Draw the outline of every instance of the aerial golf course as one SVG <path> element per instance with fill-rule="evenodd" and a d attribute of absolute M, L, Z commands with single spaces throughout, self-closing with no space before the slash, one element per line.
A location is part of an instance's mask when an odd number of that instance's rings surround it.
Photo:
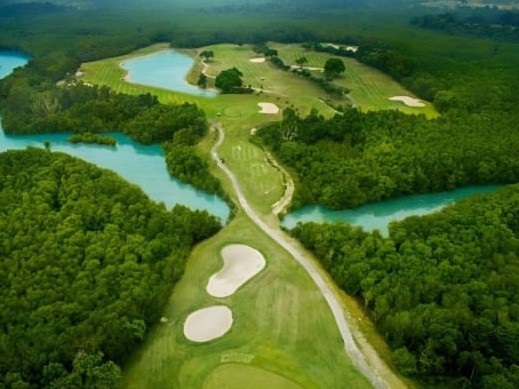
<path fill-rule="evenodd" d="M 0 1 L 0 389 L 156 389 L 514 389 L 519 387 L 519 105 L 519 15 L 518 0 L 502 3 L 489 0 L 457 2 L 406 0 L 279 0 L 155 0 Z"/>
<path fill-rule="evenodd" d="M 348 356 L 330 308 L 308 273 L 283 249 L 272 240 L 250 219 L 239 205 L 234 189 L 225 175 L 212 160 L 212 171 L 220 180 L 236 206 L 234 217 L 221 232 L 197 246 L 190 256 L 182 280 L 177 284 L 166 308 L 162 322 L 155 327 L 144 344 L 130 360 L 123 379 L 125 388 L 155 388 L 175 386 L 185 388 L 243 388 L 245 377 L 261 387 L 282 388 L 343 388 L 346 381 L 349 388 L 364 388 L 372 386 Z M 225 131 L 225 140 L 218 150 L 218 155 L 237 178 L 246 199 L 256 214 L 271 227 L 279 229 L 279 220 L 272 212 L 272 207 L 285 193 L 286 183 L 282 174 L 268 161 L 264 150 L 249 141 L 252 130 L 270 121 L 280 119 L 284 108 L 290 107 L 307 115 L 313 108 L 326 116 L 332 116 L 335 111 L 322 101 L 329 98 L 320 88 L 301 77 L 278 69 L 253 51 L 250 45 L 223 44 L 181 51 L 196 60 L 185 80 L 194 85 L 202 70 L 210 80 L 221 71 L 234 66 L 243 73 L 244 84 L 256 89 L 250 95 L 220 95 L 213 97 L 203 97 L 130 82 L 131 75 L 124 68 L 124 62 L 172 49 L 166 44 L 158 44 L 124 56 L 81 64 L 81 80 L 86 83 L 110 86 L 114 91 L 130 94 L 152 93 L 163 103 L 194 102 L 203 108 L 209 119 L 219 123 Z M 414 96 L 387 76 L 352 59 L 345 59 L 347 72 L 336 82 L 348 85 L 352 98 L 362 110 L 399 109 L 407 113 L 426 114 L 429 118 L 438 115 L 430 103 L 417 109 L 388 99 L 393 96 Z M 407 387 L 386 365 L 389 361 L 389 350 L 353 300 L 337 290 L 323 271 L 319 270 L 336 293 L 347 314 L 346 319 L 369 367 L 393 388 Z M 266 267 L 227 297 L 212 297 L 206 290 L 209 278 L 223 268 L 222 250 L 233 244 L 247 245 L 263 254 Z M 203 308 L 224 305 L 232 310 L 232 325 L 224 334 L 211 341 L 198 343 L 187 340 L 183 328 L 185 320 L 192 313 Z M 297 45 L 272 44 L 286 64 L 294 65 L 297 57 L 306 56 L 309 68 L 320 68 L 331 54 L 310 52 Z M 218 136 L 214 128 L 198 146 L 208 156 Z M 260 113 L 259 103 L 272 103 L 281 110 L 274 114 Z M 215 57 L 203 64 L 198 54 L 203 50 L 212 50 Z M 365 339 L 377 346 L 378 354 L 386 361 L 382 362 Z M 286 236 L 310 258 L 311 254 Z"/>

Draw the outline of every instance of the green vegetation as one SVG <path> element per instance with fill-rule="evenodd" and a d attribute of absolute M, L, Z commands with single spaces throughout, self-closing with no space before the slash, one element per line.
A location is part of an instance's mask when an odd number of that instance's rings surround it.
<path fill-rule="evenodd" d="M 519 131 L 510 131 L 518 122 L 517 114 L 490 118 L 484 115 L 455 117 L 446 115 L 434 120 L 427 120 L 424 116 L 406 115 L 397 111 L 363 112 L 351 110 L 327 120 L 315 112 L 305 118 L 300 118 L 292 110 L 284 110 L 283 121 L 260 128 L 256 134 L 281 160 L 297 174 L 299 185 L 296 189 L 295 205 L 318 203 L 334 209 L 359 206 L 366 203 L 408 194 L 442 191 L 473 184 L 500 183 L 514 183 L 519 181 L 519 176 L 516 167 L 518 163 Z M 490 125 L 494 130 L 489 133 Z"/>
<path fill-rule="evenodd" d="M 460 7 L 453 12 L 449 12 L 440 14 L 426 15 L 413 18 L 410 22 L 419 27 L 437 30 L 454 35 L 473 35 L 479 37 L 490 37 L 494 39 L 511 40 L 519 41 L 519 11 L 503 10 L 488 7 L 477 9 L 472 9 L 468 7 Z"/>
<path fill-rule="evenodd" d="M 91 133 L 89 132 L 85 132 L 81 133 L 75 134 L 68 138 L 68 141 L 72 143 L 77 143 L 96 144 L 109 146 L 113 147 L 116 146 L 117 142 L 114 138 Z"/>
<path fill-rule="evenodd" d="M 344 63 L 340 58 L 330 58 L 325 62 L 324 67 L 324 74 L 326 78 L 331 79 L 337 77 L 346 70 Z"/>
<path fill-rule="evenodd" d="M 218 181 L 209 171 L 208 163 L 191 149 L 207 132 L 208 124 L 204 113 L 197 105 L 188 103 L 167 105 L 159 103 L 156 97 L 148 93 L 134 96 L 115 93 L 105 86 L 89 86 L 81 83 L 64 88 L 55 87 L 45 92 L 40 92 L 31 88 L 19 89 L 17 83 L 13 83 L 9 89 L 5 90 L 6 97 L 3 113 L 3 126 L 6 133 L 21 134 L 73 131 L 77 133 L 68 138 L 70 142 L 96 143 L 115 147 L 115 140 L 90 132 L 122 131 L 133 139 L 144 144 L 171 142 L 187 145 L 178 149 L 179 154 L 174 157 L 172 147 L 166 148 L 168 152 L 167 162 L 169 173 L 207 192 L 222 194 Z M 23 105 L 15 104 L 23 97 L 35 102 L 31 105 Z M 24 72 L 18 72 L 17 77 L 20 84 L 25 82 Z"/>
<path fill-rule="evenodd" d="M 206 156 L 202 156 L 197 152 L 196 148 L 188 144 L 177 142 L 162 144 L 165 152 L 168 171 L 171 175 L 204 191 L 210 193 L 215 193 L 224 196 L 221 186 L 220 181 L 210 173 L 209 164 Z"/>
<path fill-rule="evenodd" d="M 410 26 L 408 13 L 383 14 L 357 7 L 354 11 L 335 8 L 338 2 L 331 0 L 319 4 L 280 2 L 272 13 L 272 4 L 248 4 L 216 6 L 208 2 L 198 11 L 158 12 L 154 9 L 90 11 L 62 10 L 60 14 L 3 19 L 0 47 L 22 49 L 34 57 L 29 66 L 0 83 L 0 108 L 13 132 L 31 121 L 31 131 L 69 130 L 78 124 L 83 129 L 93 132 L 109 130 L 99 124 L 111 115 L 89 122 L 86 113 L 104 99 L 96 97 L 77 112 L 61 113 L 59 81 L 64 85 L 76 83 L 73 75 L 82 63 L 83 81 L 112 88 L 112 92 L 135 96 L 150 94 L 158 101 L 128 99 L 130 116 L 150 111 L 150 119 L 157 120 L 161 112 L 156 104 L 196 104 L 211 118 L 217 117 L 227 132 L 220 154 L 237 176 L 252 207 L 272 225 L 278 225 L 269 210 L 283 192 L 282 176 L 265 160 L 263 151 L 248 141 L 250 130 L 282 117 L 258 114 L 258 102 L 272 102 L 288 113 L 309 142 L 282 140 L 280 148 L 295 154 L 305 150 L 315 154 L 300 154 L 308 164 L 299 170 L 299 201 L 346 201 L 330 187 L 326 193 L 303 191 L 313 185 L 309 180 L 315 164 L 328 179 L 335 180 L 334 173 L 346 174 L 339 165 L 348 157 L 361 163 L 352 167 L 356 182 L 346 181 L 344 190 L 363 188 L 352 193 L 351 204 L 410 191 L 428 191 L 470 182 L 517 181 L 516 143 L 519 45 L 509 42 L 453 36 Z M 328 309 L 305 274 L 238 210 L 236 219 L 217 236 L 194 249 L 185 276 L 174 291 L 166 310 L 168 325 L 159 324 L 125 368 L 123 384 L 140 388 L 173 385 L 181 387 L 221 387 L 220 377 L 251 374 L 282 388 L 290 385 L 311 388 L 367 387 L 348 360 Z M 518 283 L 502 277 L 503 267 L 487 278 L 495 311 L 481 311 L 489 302 L 473 307 L 460 304 L 460 318 L 450 311 L 434 310 L 454 295 L 478 302 L 478 289 L 488 271 L 477 248 L 494 250 L 491 231 L 479 234 L 486 239 L 469 240 L 481 230 L 472 229 L 444 237 L 443 247 L 468 242 L 466 246 L 442 253 L 449 266 L 474 251 L 474 262 L 465 261 L 468 275 L 481 276 L 473 289 L 449 292 L 444 299 L 420 302 L 433 307 L 419 308 L 441 320 L 426 322 L 419 309 L 412 318 L 422 319 L 426 343 L 397 343 L 389 331 L 380 331 L 391 340 L 396 362 L 403 371 L 421 378 L 434 373 L 468 377 L 444 385 L 449 386 L 514 387 L 514 352 L 478 349 L 467 328 L 486 335 L 485 329 L 498 328 L 497 335 L 488 337 L 500 348 L 505 338 L 515 345 L 516 307 L 505 286 Z M 219 267 L 216 260 L 223 245 L 238 240 L 261 249 L 269 262 L 265 274 L 242 289 L 245 294 L 226 300 L 236 313 L 236 324 L 227 337 L 206 345 L 193 345 L 184 339 L 181 327 L 186 315 L 206 304 L 215 303 L 202 290 L 209 276 Z M 146 46 L 158 42 L 170 42 L 199 60 L 188 80 L 195 85 L 202 69 L 200 52 L 207 50 L 215 54 L 207 64 L 207 87 L 213 87 L 213 77 L 234 66 L 243 73 L 243 82 L 258 91 L 248 96 L 223 95 L 210 99 L 127 83 L 119 63 L 127 57 L 149 53 L 167 45 Z M 145 134 L 147 141 L 164 137 L 182 150 L 180 161 L 170 155 L 171 169 L 184 173 L 206 167 L 222 178 L 206 157 L 214 139 L 211 133 L 195 144 L 198 132 L 175 126 L 174 131 Z M 305 56 L 307 67 L 324 68 L 327 59 L 340 56 L 347 70 L 330 83 L 349 90 L 351 100 L 331 94 L 311 78 L 283 71 Z M 439 114 L 429 102 L 424 108 L 407 107 L 387 98 L 398 95 L 416 96 L 433 103 L 443 117 L 430 123 L 423 117 L 409 117 L 396 113 L 346 112 L 352 123 L 337 118 L 326 120 L 338 109 L 355 104 L 361 112 L 392 109 L 434 117 Z M 117 376 L 117 369 L 98 354 L 76 354 L 69 357 L 66 370 L 76 369 L 76 377 Z M 382 238 L 374 236 L 365 261 L 374 280 L 392 280 L 392 271 L 405 263 L 369 259 Z M 372 286 L 368 277 L 364 287 L 369 309 L 383 314 L 375 318 L 379 329 L 389 314 L 382 309 L 395 301 L 372 302 L 375 288 L 387 288 L 387 282 Z M 319 247 L 323 257 L 344 254 L 357 259 L 356 252 L 340 237 Z M 421 300 L 424 287 L 434 299 L 434 282 L 417 270 L 416 298 Z M 268 44 L 270 59 L 265 63 L 252 63 L 253 47 Z M 359 46 L 358 53 L 334 51 L 331 45 L 324 52 L 317 41 Z M 360 325 L 386 356 L 389 352 L 364 319 Z M 397 259 L 411 248 L 381 241 Z M 421 267 L 435 277 L 437 268 L 414 258 L 414 270 Z M 470 208 L 460 211 L 460 225 L 470 225 Z M 508 254 L 498 248 L 492 264 L 508 261 Z M 509 234 L 496 222 L 505 244 L 516 247 Z M 327 137 L 318 140 L 314 131 L 331 124 Z M 468 334 L 466 342 L 454 349 L 450 340 L 459 341 L 458 333 Z M 429 258 L 423 246 L 417 245 L 415 258 Z M 6 378 L 8 386 L 21 378 L 15 371 Z M 476 351 L 453 360 L 458 350 L 470 352 L 472 345 Z M 197 108 L 185 107 L 197 124 Z M 134 137 L 144 126 L 143 120 L 135 122 Z M 320 70 L 309 70 L 311 77 L 320 78 Z M 17 109 L 33 112 L 27 120 Z M 44 112 L 45 123 L 38 125 L 38 114 Z M 228 181 L 222 181 L 223 189 L 232 194 Z M 473 319 L 489 319 L 493 327 Z M 83 366 L 91 366 L 93 374 L 84 373 Z M 481 326 L 473 329 L 466 316 Z M 314 153 L 320 146 L 325 152 L 322 157 Z M 101 104 L 108 114 L 114 106 Z M 305 118 L 314 108 L 322 112 Z M 502 208 L 500 220 L 511 212 Z M 404 235 L 389 239 L 397 243 Z M 195 180 L 206 181 L 202 173 Z M 325 164 L 324 157 L 336 158 Z M 481 212 L 493 215 L 492 208 Z"/>
<path fill-rule="evenodd" d="M 215 86 L 220 89 L 221 89 L 223 93 L 233 93 L 241 89 L 243 82 L 241 78 L 244 75 L 235 67 L 231 69 L 225 70 L 219 73 L 215 80 Z"/>
<path fill-rule="evenodd" d="M 210 59 L 214 58 L 214 52 L 211 50 L 204 50 L 199 55 L 201 58 L 202 56 L 207 63 Z"/>
<path fill-rule="evenodd" d="M 201 73 L 197 82 L 197 86 L 198 86 L 205 89 L 206 87 L 207 89 L 207 84 L 208 80 L 207 76 L 205 74 Z"/>
<path fill-rule="evenodd" d="M 0 173 L 3 178 L 0 193 L 2 205 L 0 223 L 2 237 L 0 241 L 0 320 L 2 324 L 2 346 L 0 350 L 0 385 L 8 387 L 113 387 L 120 374 L 119 365 L 127 359 L 128 355 L 143 339 L 148 330 L 159 319 L 172 287 L 183 273 L 185 258 L 194 244 L 215 233 L 220 227 L 216 219 L 205 212 L 194 211 L 178 206 L 171 211 L 150 201 L 137 187 L 128 184 L 112 173 L 63 154 L 34 149 L 23 151 L 12 151 L 0 154 Z"/>
<path fill-rule="evenodd" d="M 373 110 L 394 109 L 410 114 L 423 114 L 431 118 L 438 116 L 436 109 L 429 102 L 425 101 L 425 107 L 421 108 L 408 107 L 399 102 L 390 101 L 389 97 L 402 95 L 414 97 L 415 95 L 384 73 L 364 64 L 353 58 L 343 56 L 342 60 L 347 70 L 338 78 L 334 79 L 331 84 L 347 88 L 354 104 L 363 111 Z M 297 64 L 297 60 L 303 56 L 308 60 L 305 66 L 315 68 L 323 68 L 327 60 L 337 55 L 336 51 L 326 52 L 314 51 L 320 46 L 271 43 L 270 46 L 277 49 L 282 60 L 289 64 Z M 348 101 L 338 100 L 333 105 L 349 105 Z M 309 73 L 319 78 L 322 73 L 317 71 L 312 71 Z"/>
<path fill-rule="evenodd" d="M 304 270 L 283 250 L 278 245 L 263 234 L 239 209 L 234 219 L 218 234 L 195 247 L 187 263 L 183 278 L 176 286 L 163 315 L 168 319 L 167 323 L 158 325 L 126 367 L 122 382 L 123 388 L 134 389 L 169 387 L 216 389 L 221 388 L 223 384 L 219 377 L 228 377 L 231 372 L 236 376 L 224 385 L 237 385 L 241 376 L 241 387 L 251 379 L 250 386 L 271 383 L 271 389 L 303 388 L 314 389 L 320 388 L 343 389 L 346 381 L 351 388 L 360 389 L 370 388 L 369 384 L 353 365 L 346 354 L 331 313 L 323 297 L 315 288 L 313 283 Z M 239 242 L 258 249 L 266 258 L 268 264 L 264 270 L 230 297 L 223 299 L 216 299 L 209 296 L 205 289 L 210 276 L 222 268 L 221 250 L 227 245 Z M 228 305 L 233 311 L 234 322 L 232 328 L 224 337 L 206 344 L 194 344 L 186 340 L 183 334 L 183 324 L 186 317 L 195 310 L 208 306 L 222 303 Z M 254 378 L 264 380 L 253 383 Z"/>
<path fill-rule="evenodd" d="M 293 230 L 294 236 L 319 257 L 323 265 L 346 292 L 361 299 L 380 332 L 384 333 L 393 348 L 395 362 L 403 373 L 437 383 L 447 378 L 448 387 L 513 388 L 519 386 L 519 335 L 519 281 L 517 273 L 519 265 L 519 185 L 513 185 L 491 194 L 461 201 L 438 213 L 424 217 L 413 217 L 391 225 L 389 238 L 383 238 L 377 233 L 369 234 L 346 225 L 300 225 Z"/>
<path fill-rule="evenodd" d="M 189 129 L 199 139 L 207 132 L 207 123 L 204 112 L 193 104 L 165 105 L 158 102 L 157 98 L 149 93 L 133 96 L 115 93 L 105 86 L 99 87 L 82 84 L 72 85 L 65 88 L 57 87 L 41 92 L 34 88 L 19 86 L 25 84 L 29 75 L 21 71 L 16 73 L 16 78 L 3 91 L 5 98 L 3 106 L 3 126 L 6 132 L 12 134 L 28 134 L 52 132 L 93 132 L 122 131 L 137 141 L 146 144 L 172 141 L 175 133 L 183 129 Z M 33 101 L 32 105 L 18 103 L 21 98 Z"/>

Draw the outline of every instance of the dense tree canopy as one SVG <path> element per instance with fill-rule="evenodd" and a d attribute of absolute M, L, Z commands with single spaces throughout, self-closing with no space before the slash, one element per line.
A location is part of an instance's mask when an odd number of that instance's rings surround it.
<path fill-rule="evenodd" d="M 199 55 L 201 58 L 202 56 L 207 63 L 210 59 L 214 58 L 214 51 L 212 50 L 204 50 L 199 54 Z"/>
<path fill-rule="evenodd" d="M 519 122 L 518 113 L 500 116 L 474 115 L 446 115 L 434 120 L 428 120 L 422 116 L 404 114 L 397 111 L 384 111 L 363 113 L 353 109 L 327 120 L 315 112 L 302 119 L 293 110 L 284 110 L 283 122 L 271 124 L 258 130 L 257 134 L 297 176 L 299 184 L 296 189 L 295 205 L 318 203 L 334 209 L 358 206 L 362 204 L 407 194 L 435 192 L 473 184 L 498 183 L 514 183 L 519 181 L 519 154 L 519 130 L 515 130 Z"/>
<path fill-rule="evenodd" d="M 222 71 L 216 78 L 215 83 L 216 87 L 222 90 L 223 93 L 231 93 L 242 86 L 243 82 L 241 78 L 243 75 L 238 69 L 234 68 Z"/>
<path fill-rule="evenodd" d="M 166 105 L 159 103 L 156 97 L 149 94 L 134 96 L 115 93 L 108 88 L 81 84 L 64 87 L 57 87 L 41 92 L 29 87 L 23 87 L 23 81 L 12 78 L 13 82 L 6 82 L 5 87 L 2 91 L 6 96 L 2 107 L 3 127 L 8 134 L 28 134 L 52 132 L 96 132 L 121 131 L 138 141 L 145 144 L 171 141 L 177 131 L 188 128 L 198 136 L 203 136 L 207 130 L 206 114 L 195 105 L 187 103 L 175 105 Z"/>
<path fill-rule="evenodd" d="M 519 185 L 515 185 L 490 194 L 460 201 L 441 212 L 424 217 L 412 217 L 391 225 L 389 238 L 384 238 L 377 232 L 369 234 L 345 224 L 325 225 L 312 224 L 300 225 L 293 230 L 293 234 L 316 255 L 341 288 L 362 300 L 381 333 L 387 338 L 393 349 L 395 362 L 404 374 L 426 377 L 459 377 L 450 381 L 453 387 L 462 388 L 474 387 L 488 389 L 498 388 L 511 389 L 519 386 Z"/>
<path fill-rule="evenodd" d="M 324 69 L 324 73 L 327 78 L 332 78 L 336 77 L 342 73 L 346 70 L 345 67 L 344 62 L 339 58 L 330 58 L 325 62 Z"/>
<path fill-rule="evenodd" d="M 171 211 L 150 201 L 138 188 L 125 182 L 113 173 L 63 154 L 34 149 L 23 151 L 12 151 L 0 154 L 0 237 L 0 387 L 39 387 L 112 388 L 119 375 L 119 365 L 142 339 L 150 325 L 157 321 L 172 286 L 182 273 L 185 257 L 194 244 L 216 232 L 219 227 L 217 220 L 205 212 L 194 211 L 178 206 Z"/>

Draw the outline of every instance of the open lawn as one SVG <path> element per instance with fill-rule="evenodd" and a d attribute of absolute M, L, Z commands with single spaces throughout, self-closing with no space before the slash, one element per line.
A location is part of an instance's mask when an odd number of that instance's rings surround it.
<path fill-rule="evenodd" d="M 240 211 L 238 216 L 220 233 L 196 247 L 190 257 L 184 276 L 175 288 L 164 314 L 169 322 L 158 324 L 140 350 L 125 369 L 124 388 L 202 388 L 207 389 L 263 387 L 268 382 L 268 389 L 313 388 L 344 388 L 347 382 L 349 388 L 370 388 L 369 383 L 354 368 L 344 351 L 343 345 L 331 313 L 323 298 L 303 269 L 287 254 L 266 236 L 245 216 Z M 264 255 L 267 261 L 267 267 L 230 297 L 219 299 L 210 297 L 205 290 L 209 277 L 222 267 L 221 249 L 229 244 L 238 242 L 256 248 Z M 230 331 L 220 339 L 204 344 L 191 343 L 183 336 L 183 322 L 190 313 L 200 308 L 215 304 L 227 304 L 233 311 L 234 322 Z M 226 387 L 221 381 L 229 379 L 229 375 L 234 376 Z"/>

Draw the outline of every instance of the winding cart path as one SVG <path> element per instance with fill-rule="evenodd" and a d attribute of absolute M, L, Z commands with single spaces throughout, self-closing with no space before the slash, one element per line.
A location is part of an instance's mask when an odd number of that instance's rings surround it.
<path fill-rule="evenodd" d="M 253 210 L 248 203 L 234 174 L 221 160 L 217 152 L 219 146 L 223 143 L 225 135 L 222 126 L 212 120 L 211 124 L 218 130 L 218 139 L 211 151 L 211 155 L 218 166 L 229 178 L 238 197 L 240 205 L 252 221 L 291 255 L 307 272 L 316 284 L 329 306 L 336 322 L 344 343 L 345 350 L 359 371 L 364 374 L 374 387 L 378 389 L 386 389 L 390 387 L 367 363 L 364 355 L 359 349 L 352 336 L 351 330 L 344 316 L 343 309 L 337 296 L 322 276 L 312 259 L 307 257 L 304 252 L 293 245 L 285 234 L 280 230 L 274 229 L 266 224 Z"/>

